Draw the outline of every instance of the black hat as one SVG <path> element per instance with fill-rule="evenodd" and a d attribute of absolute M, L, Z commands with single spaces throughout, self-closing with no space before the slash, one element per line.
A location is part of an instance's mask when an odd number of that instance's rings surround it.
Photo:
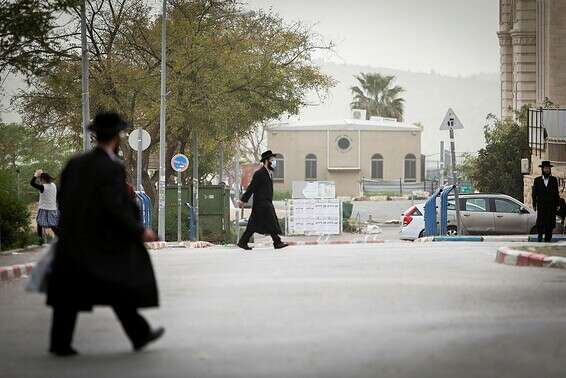
<path fill-rule="evenodd" d="M 275 155 L 271 150 L 266 150 L 268 151 L 263 152 L 261 156 L 260 162 L 262 162 L 266 160 Z"/>
<path fill-rule="evenodd" d="M 550 161 L 545 160 L 544 162 L 543 160 L 539 166 L 540 168 L 549 167 L 553 167 L 553 166 Z"/>
<path fill-rule="evenodd" d="M 94 119 L 88 127 L 88 129 L 98 135 L 113 136 L 119 134 L 120 132 L 129 128 L 129 124 L 116 112 L 109 112 L 106 111 L 97 113 Z"/>

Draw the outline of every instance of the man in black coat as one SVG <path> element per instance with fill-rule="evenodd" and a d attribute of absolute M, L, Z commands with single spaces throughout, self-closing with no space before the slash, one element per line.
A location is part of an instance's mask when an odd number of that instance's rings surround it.
<path fill-rule="evenodd" d="M 552 234 L 556 224 L 556 215 L 560 202 L 560 198 L 557 178 L 551 175 L 551 168 L 553 167 L 549 161 L 542 161 L 540 166 L 542 169 L 542 176 L 536 177 L 532 189 L 532 201 L 534 209 L 537 211 L 537 220 L 536 224 L 538 232 L 538 241 L 543 242 L 543 236 L 546 243 L 552 241 Z"/>
<path fill-rule="evenodd" d="M 241 196 L 240 207 L 249 200 L 253 194 L 253 200 L 252 211 L 245 231 L 238 243 L 239 247 L 246 250 L 252 250 L 248 245 L 249 240 L 254 233 L 266 234 L 271 235 L 275 249 L 280 249 L 289 245 L 281 241 L 280 234 L 282 234 L 276 213 L 273 204 L 273 188 L 272 173 L 275 167 L 274 154 L 268 150 L 262 154 L 261 159 L 262 167 L 254 173 L 252 180 L 244 194 Z"/>
<path fill-rule="evenodd" d="M 139 212 L 136 204 L 128 193 L 124 166 L 116 155 L 120 141 L 120 134 L 128 126 L 117 113 L 98 113 L 89 128 L 96 136 L 98 146 L 91 151 L 70 160 L 62 173 L 58 198 L 60 214 L 59 237 L 51 272 L 48 279 L 47 304 L 53 307 L 50 352 L 58 356 L 71 356 L 78 353 L 71 347 L 78 311 L 92 311 L 93 305 L 107 305 L 112 307 L 136 351 L 163 335 L 164 328 L 152 330 L 146 320 L 138 313 L 137 308 L 158 307 L 158 291 L 150 258 L 143 242 L 157 240 L 153 230 L 143 228 L 139 220 Z"/>

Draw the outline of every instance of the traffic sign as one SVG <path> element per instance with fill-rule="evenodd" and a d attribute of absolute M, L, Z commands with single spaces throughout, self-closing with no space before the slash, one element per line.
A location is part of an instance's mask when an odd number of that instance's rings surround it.
<path fill-rule="evenodd" d="M 137 151 L 138 149 L 139 139 L 138 141 L 140 131 L 141 129 L 142 145 L 142 151 L 146 150 L 149 146 L 151 142 L 151 138 L 149 133 L 146 131 L 140 128 L 137 129 L 131 132 L 128 138 L 128 142 L 130 146 L 133 150 Z"/>
<path fill-rule="evenodd" d="M 449 108 L 440 126 L 440 130 L 445 130 L 464 129 L 463 125 L 456 115 L 452 108 Z"/>
<path fill-rule="evenodd" d="M 189 166 L 189 161 L 187 157 L 183 154 L 177 154 L 172 157 L 171 161 L 171 165 L 174 171 L 179 172 L 183 172 L 187 170 Z"/>

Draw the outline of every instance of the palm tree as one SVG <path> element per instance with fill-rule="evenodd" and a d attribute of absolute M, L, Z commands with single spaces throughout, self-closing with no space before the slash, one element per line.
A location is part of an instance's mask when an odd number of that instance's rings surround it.
<path fill-rule="evenodd" d="M 382 75 L 378 73 L 362 73 L 354 77 L 358 80 L 359 85 L 351 87 L 353 98 L 351 105 L 352 109 L 366 109 L 366 118 L 368 119 L 372 116 L 378 116 L 395 118 L 399 121 L 403 121 L 404 102 L 404 98 L 398 96 L 405 90 L 399 86 L 393 86 L 394 76 Z"/>

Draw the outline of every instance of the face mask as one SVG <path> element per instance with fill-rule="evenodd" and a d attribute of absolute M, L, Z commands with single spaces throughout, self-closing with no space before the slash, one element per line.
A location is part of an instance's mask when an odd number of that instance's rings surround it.
<path fill-rule="evenodd" d="M 272 168 L 276 168 L 277 164 L 277 161 L 275 160 L 270 160 L 270 165 Z"/>

